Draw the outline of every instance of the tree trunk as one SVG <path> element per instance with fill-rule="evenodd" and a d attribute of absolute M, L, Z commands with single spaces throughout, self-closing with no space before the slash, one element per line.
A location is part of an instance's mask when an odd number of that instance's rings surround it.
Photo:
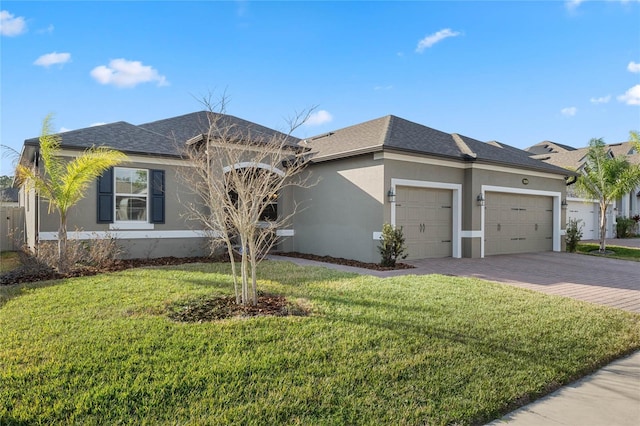
<path fill-rule="evenodd" d="M 606 253 L 606 215 L 607 203 L 601 203 L 600 206 L 600 242 L 599 253 Z"/>
<path fill-rule="evenodd" d="M 58 233 L 58 271 L 63 274 L 67 272 L 67 232 L 66 213 L 60 212 L 60 223 Z"/>
<path fill-rule="evenodd" d="M 233 246 L 231 242 L 227 239 L 227 244 L 228 253 L 231 265 L 231 269 L 233 278 L 234 289 L 236 304 L 241 304 L 241 296 L 239 291 L 238 284 L 236 268 L 235 260 L 233 250 Z"/>
<path fill-rule="evenodd" d="M 248 270 L 247 251 L 246 242 L 242 240 L 241 245 L 241 249 L 242 253 L 241 255 L 242 283 L 242 304 L 247 305 L 249 301 L 248 280 Z"/>
<path fill-rule="evenodd" d="M 249 252 L 250 257 L 251 268 L 252 290 L 252 302 L 255 307 L 258 304 L 257 289 L 257 282 L 256 271 L 257 267 L 256 250 L 253 244 Z"/>

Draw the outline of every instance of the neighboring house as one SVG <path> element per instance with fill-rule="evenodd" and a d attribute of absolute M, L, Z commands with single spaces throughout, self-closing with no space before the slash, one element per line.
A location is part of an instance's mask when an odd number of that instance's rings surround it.
<path fill-rule="evenodd" d="M 585 163 L 588 147 L 578 149 L 565 145 L 544 141 L 525 150 L 532 154 L 532 158 L 541 160 L 547 163 L 573 170 L 578 170 Z M 596 200 L 585 199 L 576 194 L 574 187 L 570 186 L 567 189 L 567 221 L 571 218 L 582 220 L 583 229 L 583 239 L 599 239 L 599 206 Z M 607 210 L 607 238 L 615 238 L 615 220 L 617 216 L 631 217 L 640 214 L 640 186 L 616 201 Z M 632 164 L 640 164 L 640 155 L 632 142 L 625 142 L 607 145 L 609 154 L 614 157 L 620 157 L 625 156 Z"/>
<path fill-rule="evenodd" d="M 11 187 L 7 188 L 0 189 L 0 202 L 2 206 L 11 207 L 19 207 L 18 199 L 19 201 L 19 189 Z"/>
<path fill-rule="evenodd" d="M 303 140 L 291 138 L 291 142 L 310 150 L 313 158 L 306 171 L 317 184 L 306 188 L 289 187 L 281 194 L 274 210 L 288 213 L 296 205 L 300 206 L 289 228 L 280 230 L 280 235 L 289 236 L 278 247 L 282 252 L 294 251 L 347 258 L 376 263 L 380 258 L 377 248 L 383 223 L 390 223 L 404 229 L 410 259 L 440 257 L 480 257 L 495 254 L 561 250 L 563 237 L 565 182 L 573 173 L 565 169 L 530 158 L 527 152 L 497 142 L 485 143 L 461 135 L 444 133 L 394 116 L 388 116 Z M 129 162 L 104 175 L 69 215 L 69 231 L 76 227 L 83 231 L 70 233 L 71 237 L 116 236 L 131 257 L 187 256 L 204 254 L 204 234 L 199 225 L 184 219 L 184 203 L 196 197 L 179 177 L 179 169 L 189 166 L 179 155 L 179 146 L 206 132 L 206 112 L 199 112 L 136 126 L 122 122 L 61 133 L 63 154 L 72 156 L 92 145 L 105 145 L 128 153 Z M 21 204 L 26 206 L 28 243 L 56 239 L 58 218 L 47 213 L 46 201 L 38 202 L 36 194 L 21 192 Z M 26 140 L 21 162 L 37 161 L 38 138 Z M 278 133 L 273 130 L 233 117 L 225 116 L 252 132 Z"/>

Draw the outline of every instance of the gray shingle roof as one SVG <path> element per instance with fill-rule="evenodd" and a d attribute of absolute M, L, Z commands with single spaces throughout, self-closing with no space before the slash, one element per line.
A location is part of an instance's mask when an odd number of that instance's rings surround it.
<path fill-rule="evenodd" d="M 131 154 L 142 154 L 162 156 L 178 156 L 180 148 L 187 140 L 202 133 L 206 133 L 208 128 L 207 111 L 202 111 L 143 124 L 137 126 L 123 121 L 70 131 L 59 134 L 62 148 L 85 149 L 94 146 L 105 146 Z M 218 116 L 224 118 L 224 125 L 233 125 L 241 137 L 266 138 L 275 136 L 280 137 L 287 136 L 282 133 L 257 124 L 228 115 Z M 25 145 L 32 146 L 39 146 L 39 138 L 32 138 L 25 141 Z M 298 144 L 299 138 L 289 137 L 291 146 Z"/>
<path fill-rule="evenodd" d="M 585 161 L 589 147 L 575 149 L 571 151 L 533 155 L 532 157 L 543 161 L 547 163 L 575 170 L 579 169 Z M 636 152 L 633 142 L 624 142 L 616 144 L 606 145 L 606 148 L 612 153 L 614 157 L 625 157 L 631 164 L 640 164 L 640 153 Z"/>
<path fill-rule="evenodd" d="M 550 141 L 544 141 L 524 149 L 532 155 L 536 155 L 550 153 L 555 153 L 571 151 L 575 150 L 576 148 L 566 145 Z"/>
<path fill-rule="evenodd" d="M 2 188 L 4 189 L 0 189 L 0 201 L 9 202 L 18 202 L 19 198 L 19 189 L 17 188 Z"/>
<path fill-rule="evenodd" d="M 559 167 L 531 158 L 528 152 L 509 146 L 496 146 L 461 135 L 453 135 L 391 115 L 311 138 L 306 140 L 306 144 L 315 153 L 313 161 L 317 162 L 357 155 L 362 153 L 389 150 L 396 150 L 431 156 L 447 158 L 462 161 L 473 161 L 503 165 L 566 175 L 572 173 Z M 463 150 L 454 137 L 459 137 L 469 150 Z M 475 158 L 462 151 L 470 151 L 476 154 Z"/>

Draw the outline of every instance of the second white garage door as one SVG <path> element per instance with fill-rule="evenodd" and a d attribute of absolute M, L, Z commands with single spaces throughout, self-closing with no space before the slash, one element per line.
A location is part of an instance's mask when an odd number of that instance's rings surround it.
<path fill-rule="evenodd" d="M 486 192 L 485 221 L 485 255 L 549 251 L 553 250 L 553 197 L 490 192 Z"/>
<path fill-rule="evenodd" d="M 408 255 L 407 259 L 439 258 L 452 256 L 452 190 L 398 186 L 396 190 L 396 226 L 402 226 L 405 237 Z"/>
<path fill-rule="evenodd" d="M 598 213 L 599 209 L 597 204 L 591 202 L 569 201 L 567 212 L 567 224 L 570 219 L 580 219 L 583 233 L 582 240 L 598 239 L 599 232 L 598 219 Z"/>

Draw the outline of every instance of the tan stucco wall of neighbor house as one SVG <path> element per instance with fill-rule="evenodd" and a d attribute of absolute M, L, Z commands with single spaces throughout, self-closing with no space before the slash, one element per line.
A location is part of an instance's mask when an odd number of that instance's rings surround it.
<path fill-rule="evenodd" d="M 19 205 L 24 208 L 25 222 L 24 221 L 25 242 L 28 248 L 32 250 L 35 249 L 37 228 L 37 214 L 38 208 L 36 191 L 33 189 L 29 189 L 25 186 L 21 186 L 19 193 Z"/>
<path fill-rule="evenodd" d="M 296 251 L 313 254 L 347 258 L 367 262 L 379 262 L 379 255 L 377 249 L 378 241 L 374 240 L 374 233 L 381 230 L 384 218 L 383 208 L 386 197 L 382 162 L 374 160 L 371 154 L 335 161 L 329 161 L 311 165 L 306 173 L 312 173 L 311 182 L 318 182 L 309 188 L 295 188 L 294 199 L 303 205 L 294 218 L 295 237 L 286 243 L 286 251 Z"/>
<path fill-rule="evenodd" d="M 69 238 L 88 239 L 105 237 L 115 237 L 124 250 L 123 258 L 148 258 L 169 256 L 184 257 L 206 255 L 208 251 L 201 224 L 188 220 L 186 216 L 187 210 L 185 205 L 194 201 L 196 197 L 186 185 L 179 171 L 183 164 L 177 160 L 156 158 L 143 161 L 130 161 L 117 167 L 165 170 L 165 224 L 152 224 L 147 222 L 133 223 L 97 223 L 97 182 L 90 185 L 83 199 L 68 211 L 68 226 Z M 41 241 L 55 239 L 59 224 L 59 217 L 57 213 L 47 214 L 47 200 L 40 201 L 40 212 L 39 237 Z"/>

